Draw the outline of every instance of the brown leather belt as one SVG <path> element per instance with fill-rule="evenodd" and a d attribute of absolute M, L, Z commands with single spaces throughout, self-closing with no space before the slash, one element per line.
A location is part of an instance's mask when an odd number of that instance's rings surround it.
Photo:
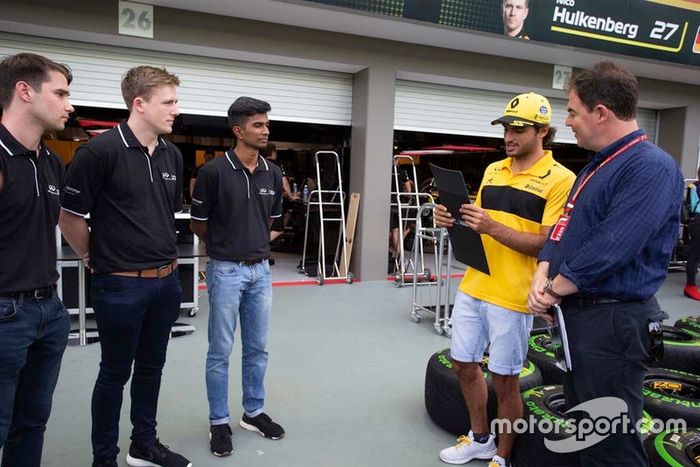
<path fill-rule="evenodd" d="M 110 274 L 119 276 L 141 278 L 163 278 L 168 276 L 176 270 L 177 266 L 177 260 L 173 260 L 172 262 L 160 267 L 156 268 L 128 271 L 111 272 Z"/>

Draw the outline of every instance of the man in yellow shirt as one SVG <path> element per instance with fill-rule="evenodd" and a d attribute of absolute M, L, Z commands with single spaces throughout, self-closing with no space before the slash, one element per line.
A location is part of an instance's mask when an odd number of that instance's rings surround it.
<path fill-rule="evenodd" d="M 472 430 L 455 445 L 440 451 L 440 459 L 449 464 L 464 464 L 473 459 L 491 459 L 490 467 L 507 467 L 515 437 L 514 431 L 499 433 L 498 449 L 488 426 L 486 409 L 487 388 L 480 366 L 484 351 L 489 347 L 489 368 L 498 402 L 498 418 L 514 421 L 523 416 L 519 387 L 519 375 L 526 357 L 533 316 L 527 312 L 527 297 L 531 280 L 536 268 L 537 254 L 544 244 L 551 226 L 557 221 L 575 179 L 574 174 L 554 160 L 551 151 L 544 149 L 553 139 L 556 128 L 549 127 L 552 107 L 544 96 L 531 93 L 516 96 L 507 103 L 503 116 L 491 123 L 503 125 L 505 149 L 508 157 L 487 167 L 475 203 L 462 205 L 460 211 L 461 219 L 481 235 L 490 269 L 490 276 L 472 268 L 467 269 L 456 297 L 451 319 L 452 329 L 451 355 L 469 413 Z M 441 205 L 435 209 L 436 224 L 441 227 L 450 227 L 455 221 L 445 207 Z"/>

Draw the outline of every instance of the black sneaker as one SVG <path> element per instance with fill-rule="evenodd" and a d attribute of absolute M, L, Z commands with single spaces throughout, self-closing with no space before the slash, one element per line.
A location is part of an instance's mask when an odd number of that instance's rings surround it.
<path fill-rule="evenodd" d="M 227 424 L 220 424 L 218 425 L 211 425 L 209 434 L 210 442 L 210 450 L 215 456 L 222 457 L 231 455 L 233 451 L 232 438 L 232 432 L 230 426 Z"/>
<path fill-rule="evenodd" d="M 159 466 L 168 467 L 192 467 L 192 463 L 181 455 L 169 450 L 168 446 L 161 444 L 157 438 L 155 444 L 150 447 L 144 447 L 136 445 L 132 442 L 126 459 L 129 466 L 136 467 L 155 467 Z"/>
<path fill-rule="evenodd" d="M 244 413 L 240 423 L 241 427 L 248 430 L 257 432 L 266 438 L 274 440 L 280 439 L 285 436 L 285 431 L 280 425 L 272 421 L 268 415 L 264 413 L 262 413 L 255 417 L 249 417 Z"/>
<path fill-rule="evenodd" d="M 115 457 L 115 459 L 110 459 L 94 460 L 93 462 L 92 467 L 118 467 L 118 464 Z"/>

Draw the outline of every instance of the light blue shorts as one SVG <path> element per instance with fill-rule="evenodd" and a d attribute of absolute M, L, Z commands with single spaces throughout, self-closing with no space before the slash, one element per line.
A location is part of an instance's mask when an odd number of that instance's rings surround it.
<path fill-rule="evenodd" d="M 451 318 L 452 331 L 451 342 L 451 357 L 458 362 L 480 362 L 488 345 L 489 348 L 488 369 L 493 373 L 501 375 L 517 375 L 521 371 L 527 355 L 529 334 L 533 323 L 533 315 L 509 310 L 478 299 L 458 291 L 456 296 Z"/>

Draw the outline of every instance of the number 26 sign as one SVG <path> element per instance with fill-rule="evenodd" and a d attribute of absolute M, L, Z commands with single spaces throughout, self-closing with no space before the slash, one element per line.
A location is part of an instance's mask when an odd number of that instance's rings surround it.
<path fill-rule="evenodd" d="M 119 3 L 119 9 L 118 20 L 119 28 L 118 30 L 119 34 L 144 37 L 153 38 L 154 16 L 153 6 L 149 5 L 120 0 Z"/>

